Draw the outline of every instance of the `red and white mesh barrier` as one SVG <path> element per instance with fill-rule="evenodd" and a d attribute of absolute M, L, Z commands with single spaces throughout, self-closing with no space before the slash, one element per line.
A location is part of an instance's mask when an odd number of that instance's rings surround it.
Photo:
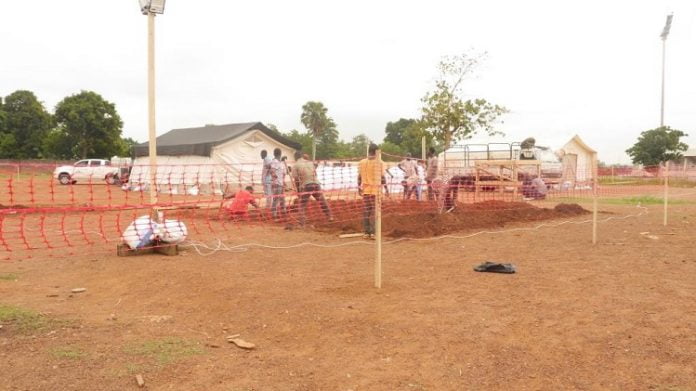
<path fill-rule="evenodd" d="M 122 170 L 118 179 L 97 173 L 76 174 L 62 184 L 54 165 L 30 164 L 0 164 L 0 260 L 90 253 L 107 253 L 124 240 L 122 236 L 130 224 L 151 214 L 153 208 L 162 213 L 160 221 L 146 221 L 149 232 L 159 237 L 184 234 L 195 240 L 235 239 L 245 227 L 292 229 L 303 225 L 322 232 L 361 232 L 364 221 L 365 204 L 358 187 L 358 158 L 339 162 L 321 163 L 316 166 L 319 187 L 298 186 L 293 179 L 291 162 L 282 184 L 272 189 L 264 178 L 262 164 L 240 164 L 158 165 L 153 184 L 149 166 L 138 165 Z M 598 171 L 599 177 L 595 179 L 593 170 L 580 168 L 547 170 L 543 166 L 508 170 L 502 165 L 478 170 L 469 162 L 450 160 L 440 163 L 437 179 L 426 182 L 424 162 L 416 168 L 416 177 L 407 178 L 398 163 L 405 158 L 385 155 L 382 216 L 422 219 L 425 214 L 445 213 L 460 206 L 472 214 L 509 208 L 503 202 L 586 202 L 596 195 L 600 201 L 646 196 L 661 197 L 664 193 L 663 177 L 670 176 L 672 197 L 690 197 L 696 185 L 696 168 L 675 167 L 669 173 L 660 167 L 608 171 L 604 169 Z M 256 207 L 250 203 L 234 206 L 237 194 L 248 186 L 252 187 L 251 197 Z M 540 173 L 546 190 L 539 193 L 538 184 L 529 182 Z M 153 185 L 157 188 L 157 203 L 151 204 L 149 191 Z M 145 238 L 142 230 L 134 229 L 137 239 Z M 510 209 L 520 208 L 516 203 Z"/>

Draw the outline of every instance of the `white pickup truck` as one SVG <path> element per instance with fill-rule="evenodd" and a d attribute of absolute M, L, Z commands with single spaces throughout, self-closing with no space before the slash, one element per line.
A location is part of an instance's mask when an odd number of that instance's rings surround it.
<path fill-rule="evenodd" d="M 119 179 L 119 166 L 112 166 L 110 161 L 102 159 L 85 159 L 79 161 L 72 165 L 61 166 L 54 169 L 53 177 L 58 180 L 61 184 L 65 185 L 77 183 L 97 183 L 104 181 L 108 184 L 116 184 Z"/>

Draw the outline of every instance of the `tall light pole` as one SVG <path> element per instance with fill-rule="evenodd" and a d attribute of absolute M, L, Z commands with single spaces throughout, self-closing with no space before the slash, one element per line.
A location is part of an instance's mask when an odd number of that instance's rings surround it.
<path fill-rule="evenodd" d="M 155 104 L 155 14 L 163 14 L 166 0 L 139 0 L 140 4 L 141 12 L 148 17 L 148 125 L 149 135 L 148 144 L 149 148 L 150 196 L 150 202 L 153 207 L 157 204 L 157 185 L 156 181 L 157 167 Z"/>
<path fill-rule="evenodd" d="M 660 36 L 662 40 L 663 44 L 662 57 L 662 77 L 661 100 L 660 128 L 664 126 L 664 113 L 665 91 L 665 68 L 666 46 L 666 40 L 669 34 L 673 18 L 673 14 L 667 15 L 666 23 Z"/>

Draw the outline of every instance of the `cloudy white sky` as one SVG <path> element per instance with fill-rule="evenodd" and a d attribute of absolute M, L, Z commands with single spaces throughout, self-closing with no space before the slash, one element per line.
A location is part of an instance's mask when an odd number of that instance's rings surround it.
<path fill-rule="evenodd" d="M 354 0 L 349 2 L 304 0 L 286 1 L 168 0 L 165 15 L 157 18 L 157 107 L 158 135 L 174 128 L 253 121 L 276 124 L 281 130 L 302 129 L 299 119 L 302 104 L 311 99 L 324 102 L 346 140 L 361 132 L 381 141 L 386 122 L 419 115 L 420 99 L 432 85 L 439 57 L 471 50 L 488 52 L 488 60 L 464 87 L 470 97 L 484 97 L 511 110 L 499 127 L 511 141 L 534 135 L 540 144 L 559 147 L 576 132 L 599 152 L 603 162 L 627 162 L 624 150 L 634 142 L 640 131 L 659 126 L 661 53 L 660 34 L 668 12 L 675 14 L 667 55 L 666 124 L 691 134 L 685 141 L 696 148 L 696 3 L 692 0 L 479 1 L 445 0 L 414 1 Z M 0 4 L 0 31 L 2 55 L 0 62 L 0 96 L 21 88 L 34 91 L 50 111 L 65 96 L 84 90 L 94 90 L 116 104 L 124 122 L 124 134 L 142 142 L 147 139 L 146 66 L 146 18 L 139 13 L 137 0 L 35 0 L 30 2 L 3 0 Z"/>

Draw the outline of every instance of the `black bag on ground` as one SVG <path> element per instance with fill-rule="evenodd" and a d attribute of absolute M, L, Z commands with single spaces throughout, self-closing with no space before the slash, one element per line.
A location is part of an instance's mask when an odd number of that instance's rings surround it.
<path fill-rule="evenodd" d="M 474 267 L 474 271 L 481 272 L 503 273 L 508 274 L 516 273 L 516 269 L 514 265 L 509 263 L 496 263 L 487 261 Z"/>

